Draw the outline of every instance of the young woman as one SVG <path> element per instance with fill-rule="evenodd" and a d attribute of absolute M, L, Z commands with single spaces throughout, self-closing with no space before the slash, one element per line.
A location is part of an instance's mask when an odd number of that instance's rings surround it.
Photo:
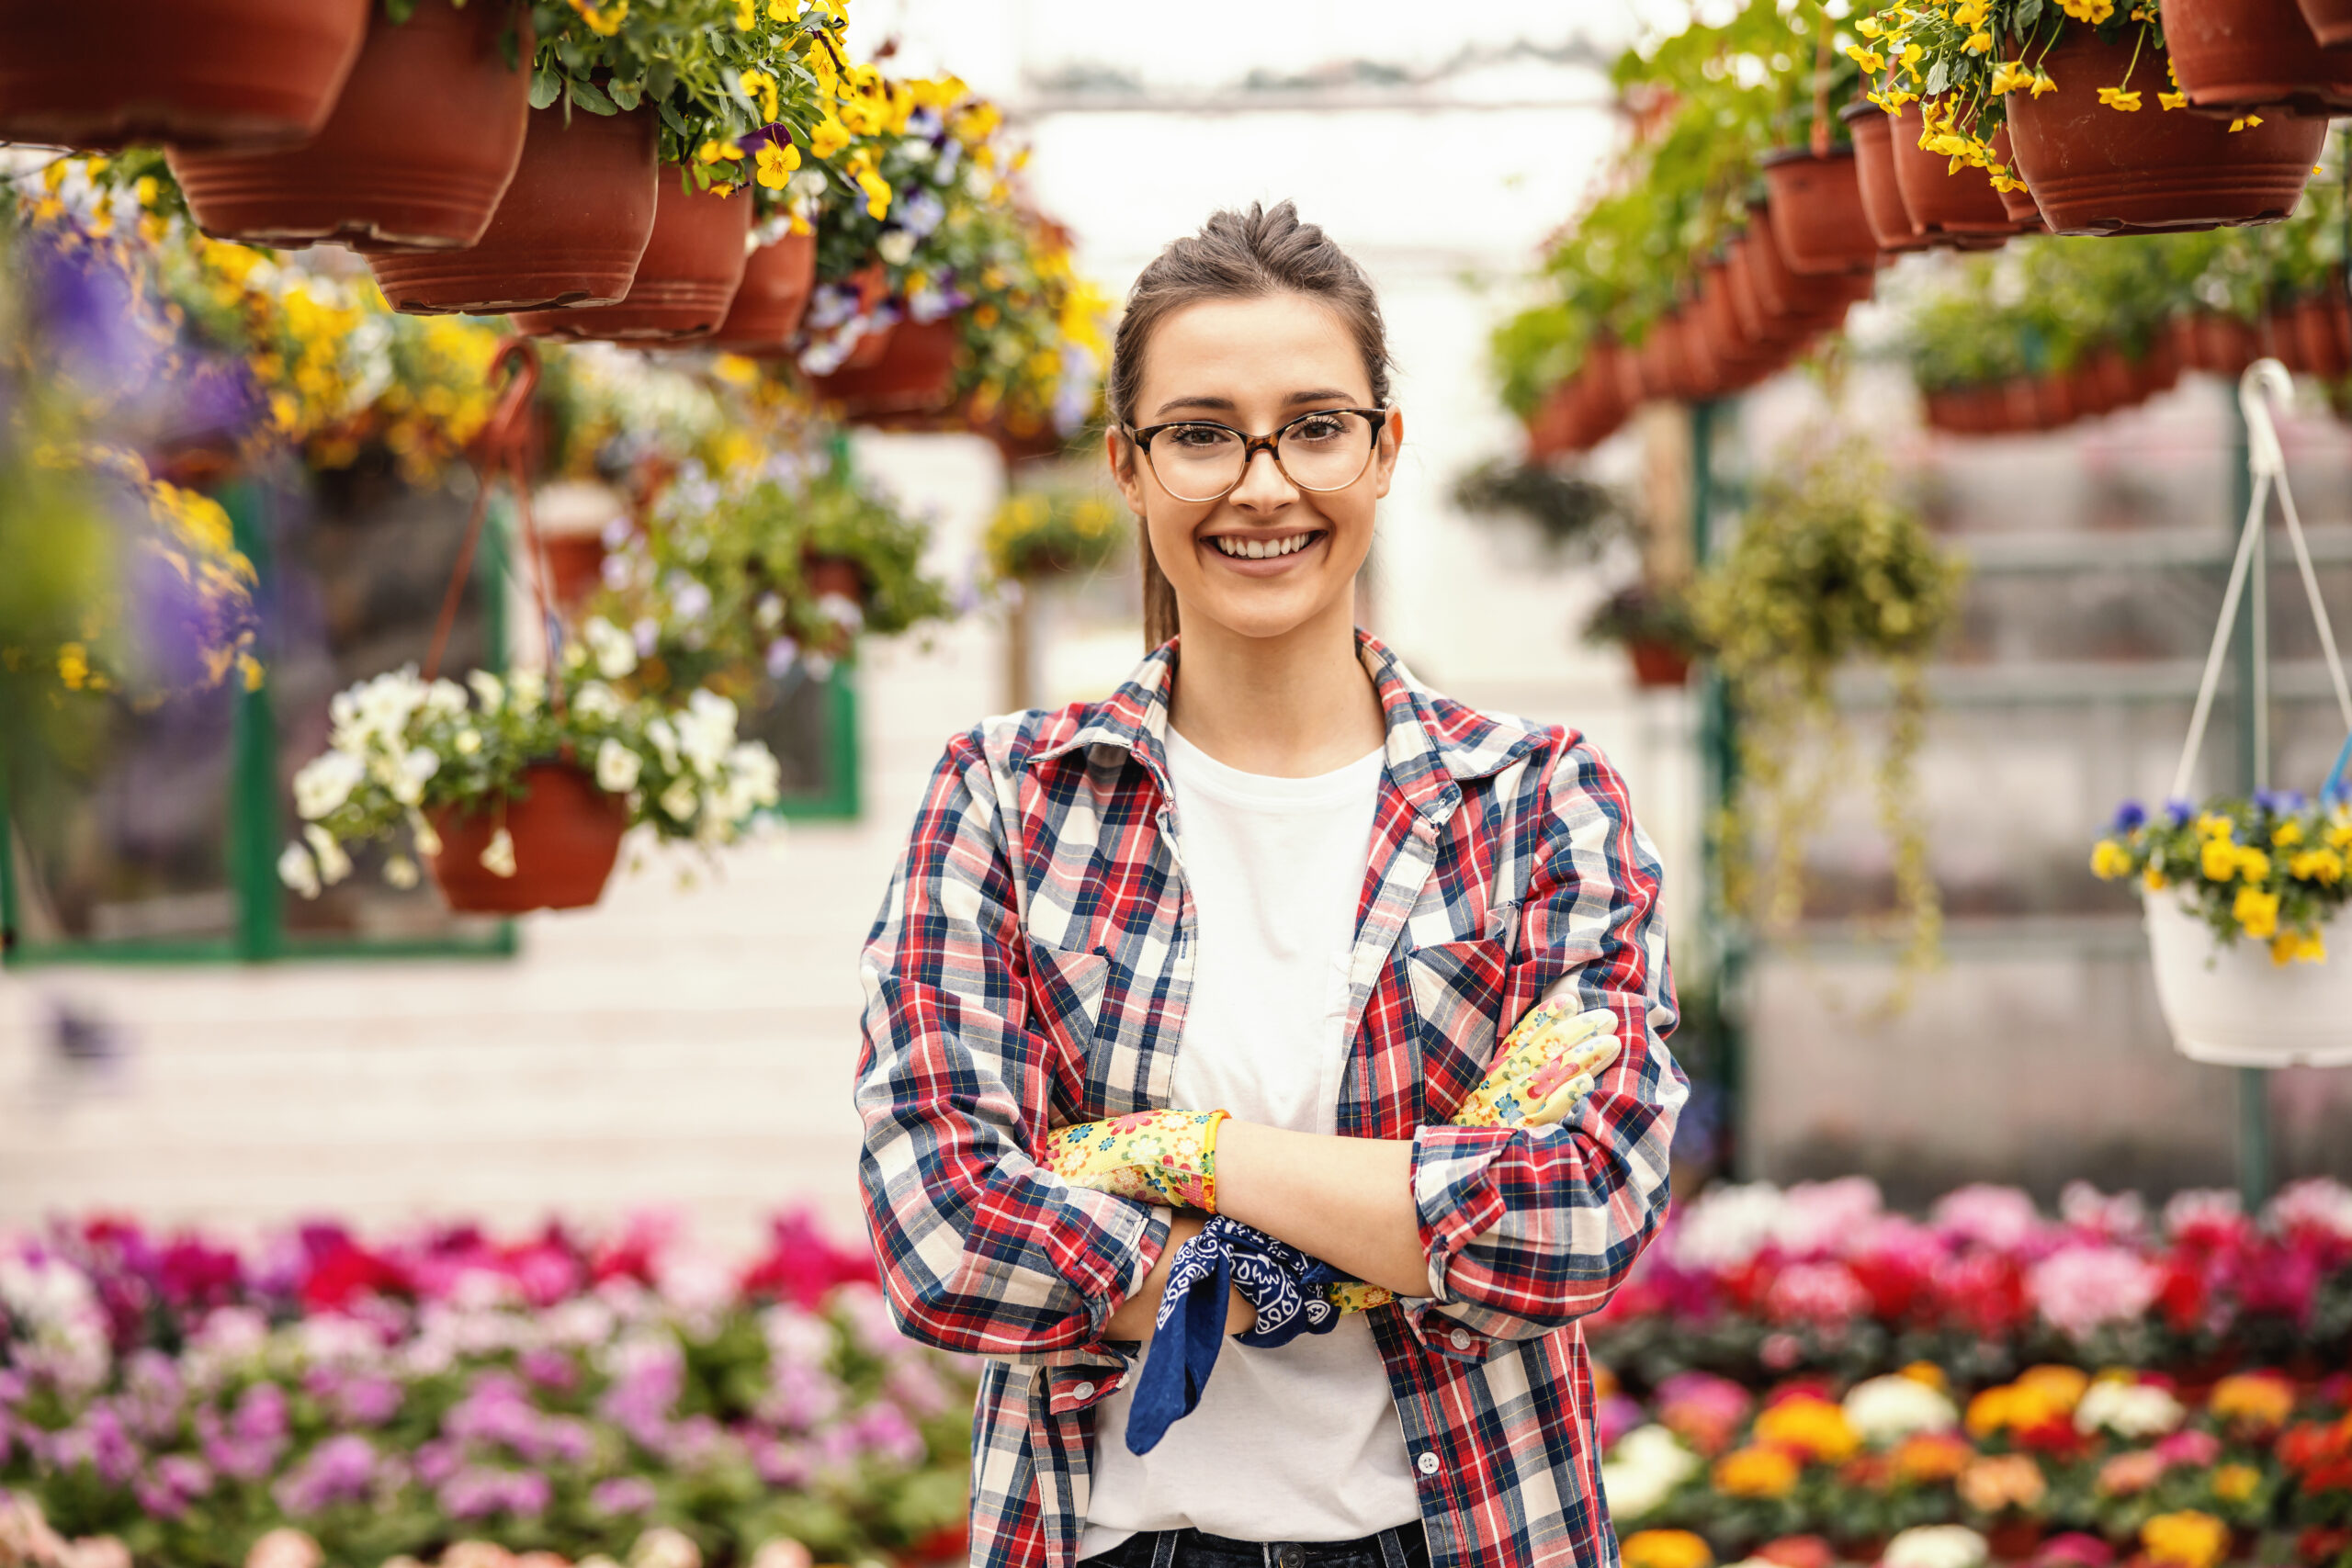
<path fill-rule="evenodd" d="M 1127 299 L 1108 386 L 1110 468 L 1141 524 L 1149 656 L 1110 700 L 991 719 L 948 744 L 864 955 L 861 1177 L 889 1301 L 908 1335 L 984 1359 L 974 1431 L 971 1551 L 976 1565 L 1327 1568 L 1606 1568 L 1616 1557 L 1598 1484 L 1589 1371 L 1577 1320 L 1605 1303 L 1664 1215 L 1671 1131 L 1687 1086 L 1662 1043 L 1675 1022 L 1655 858 L 1616 773 L 1574 731 L 1478 713 L 1419 686 L 1386 648 L 1353 626 L 1354 586 L 1402 441 L 1378 304 L 1362 270 L 1287 204 L 1219 215 L 1149 265 Z M 1205 1215 L 1064 1179 L 1046 1161 L 1056 1129 L 1177 1107 L 1196 1201 L 1398 1298 L 1277 1348 L 1227 1346 L 1197 1408 L 1143 1455 L 1123 1441 L 1134 1382 L 1174 1257 Z M 1453 1126 L 1512 1023 L 1543 999 L 1608 1011 L 1621 1049 L 1572 1114 L 1553 1126 Z M 1237 1293 L 1227 1331 L 1253 1322 Z"/>

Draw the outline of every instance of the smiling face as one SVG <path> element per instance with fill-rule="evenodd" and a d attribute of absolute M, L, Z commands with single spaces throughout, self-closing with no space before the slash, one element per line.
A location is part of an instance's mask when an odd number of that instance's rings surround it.
<path fill-rule="evenodd" d="M 1218 630 L 1245 639 L 1274 638 L 1337 615 L 1351 625 L 1353 581 L 1372 542 L 1375 502 L 1388 492 L 1402 428 L 1401 416 L 1392 409 L 1364 472 L 1340 491 L 1304 491 L 1292 484 L 1263 449 L 1252 455 L 1241 482 L 1217 501 L 1189 502 L 1172 495 L 1131 442 L 1114 429 L 1107 438 L 1112 467 L 1130 506 L 1143 518 L 1154 555 L 1177 598 L 1182 624 L 1189 635 Z M 1270 435 L 1305 412 L 1374 406 L 1367 367 L 1345 321 L 1330 308 L 1303 294 L 1279 292 L 1256 298 L 1204 300 L 1172 311 L 1151 329 L 1130 421 L 1137 429 L 1189 419 L 1214 422 L 1254 436 Z M 1165 465 L 1174 460 L 1169 434 L 1159 436 L 1152 454 Z"/>

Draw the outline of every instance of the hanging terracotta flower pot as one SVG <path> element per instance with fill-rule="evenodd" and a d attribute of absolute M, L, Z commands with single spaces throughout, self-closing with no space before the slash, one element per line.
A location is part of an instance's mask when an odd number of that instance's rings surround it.
<path fill-rule="evenodd" d="M 560 105 L 530 112 L 522 157 L 480 242 L 461 251 L 382 254 L 368 258 L 379 286 L 394 309 L 406 314 L 500 313 L 562 305 L 612 303 L 627 295 L 652 229 L 657 201 L 656 119 L 649 108 L 608 117 L 566 112 Z"/>
<path fill-rule="evenodd" d="M 1833 273 L 1801 273 L 1789 265 L 1782 215 L 1774 204 L 1769 200 L 1749 205 L 1749 243 L 1746 248 L 1746 265 L 1760 303 L 1776 314 L 1820 320 L 1824 330 L 1836 327 L 1850 306 L 1870 299 L 1874 285 L 1875 266 Z"/>
<path fill-rule="evenodd" d="M 0 0 L 0 140 L 102 150 L 134 141 L 168 141 L 182 146 L 285 147 L 313 136 L 324 122 L 365 39 L 373 0 L 116 0 L 104 6 L 67 0 Z"/>
<path fill-rule="evenodd" d="M 575 908 L 596 903 L 611 873 L 628 821 L 627 798 L 603 791 L 585 770 L 570 762 L 547 761 L 525 769 L 523 795 L 488 808 L 442 807 L 429 816 L 441 842 L 441 852 L 428 857 L 429 869 L 452 910 L 514 915 L 539 908 Z M 514 857 L 513 874 L 502 876 L 481 863 L 501 826 L 510 834 Z"/>
<path fill-rule="evenodd" d="M 533 35 L 528 7 L 479 0 L 459 10 L 447 0 L 424 0 L 406 22 L 396 24 L 379 15 L 323 129 L 298 149 L 254 153 L 172 148 L 167 158 L 199 228 L 216 237 L 278 248 L 300 248 L 324 240 L 390 249 L 446 249 L 469 246 L 481 239 L 520 160 L 527 121 Z"/>
<path fill-rule="evenodd" d="M 1784 347 L 1752 338 L 1743 329 L 1730 286 L 1728 264 L 1717 258 L 1703 265 L 1697 310 L 1703 333 L 1728 389 L 1740 389 L 1762 380 L 1786 362 Z"/>
<path fill-rule="evenodd" d="M 937 412 L 952 401 L 956 359 L 961 333 L 955 317 L 944 317 L 930 322 L 901 321 L 889 330 L 878 357 L 870 365 L 857 366 L 854 355 L 831 375 L 813 378 L 813 389 L 821 399 L 840 405 L 846 419 L 870 420 Z"/>
<path fill-rule="evenodd" d="M 2014 232 L 2017 228 L 1984 171 L 1968 166 L 1951 170 L 1950 155 L 1920 148 L 1924 119 L 1921 102 L 1905 103 L 1892 121 L 1890 147 L 1898 189 L 1913 230 L 1937 243 L 1956 243 L 1973 235 L 1996 240 Z"/>
<path fill-rule="evenodd" d="M 1881 253 L 1896 254 L 1928 249 L 1931 242 L 1913 229 L 1897 181 L 1893 143 L 1894 119 L 1874 105 L 1860 99 L 1840 110 L 1840 118 L 1849 126 L 1857 160 L 1858 182 L 1866 220 Z"/>
<path fill-rule="evenodd" d="M 1924 423 L 1930 429 L 1949 434 L 1968 434 L 1971 428 L 1973 411 L 1970 406 L 1970 389 L 1952 388 L 1929 389 L 1923 392 L 1922 404 Z"/>
<path fill-rule="evenodd" d="M 2276 220 L 2291 212 L 2324 141 L 2327 121 L 2276 114 L 2233 133 L 2221 119 L 2155 107 L 2154 95 L 2166 79 L 2166 57 L 2152 43 L 2134 58 L 2132 43 L 2108 43 L 2085 26 L 2069 26 L 2041 62 L 2057 88 L 2040 98 L 2021 92 L 2007 95 L 2008 122 L 2018 166 L 2053 233 L 2091 234 L 2160 231 Z M 2099 88 L 2122 85 L 2128 69 L 2147 107 L 2132 113 L 2109 107 L 2098 100 Z"/>
<path fill-rule="evenodd" d="M 1789 270 L 1807 276 L 1875 270 L 1881 250 L 1864 209 L 1859 162 L 1853 147 L 1845 145 L 1818 155 L 1804 147 L 1781 148 L 1766 154 L 1760 161 L 1774 216 L 1774 237 Z"/>
<path fill-rule="evenodd" d="M 1661 394 L 1650 385 L 1644 355 L 1636 350 L 1617 343 L 1615 346 L 1614 366 L 1618 396 L 1630 419 L 1644 402 Z"/>
<path fill-rule="evenodd" d="M 712 346 L 749 356 L 776 356 L 786 353 L 814 289 L 815 240 L 813 233 L 786 235 L 752 252 L 726 318 L 712 341 Z"/>
<path fill-rule="evenodd" d="M 1632 638 L 1624 644 L 1638 686 L 1648 689 L 1680 688 L 1687 684 L 1692 660 L 1688 650 L 1673 644 L 1647 638 Z"/>
<path fill-rule="evenodd" d="M 1757 240 L 1752 232 L 1738 237 L 1725 247 L 1726 284 L 1742 333 L 1750 340 L 1771 343 L 1785 348 L 1792 348 L 1810 336 L 1804 323 L 1792 314 L 1773 311 L 1763 302 L 1755 283 L 1752 257 Z"/>
<path fill-rule="evenodd" d="M 2295 0 L 2165 0 L 2163 11 L 2164 36 L 2180 87 L 2193 107 L 2233 116 L 2262 108 L 2320 116 L 2352 109 L 2352 56 L 2324 51 Z"/>
<path fill-rule="evenodd" d="M 1632 407 L 1623 395 L 1620 365 L 1624 352 L 1611 339 L 1593 342 L 1578 369 L 1553 389 L 1529 421 L 1528 455 L 1532 461 L 1546 461 L 1573 453 L 1591 450 L 1622 426 Z"/>
<path fill-rule="evenodd" d="M 1552 387 L 1527 420 L 1527 456 L 1532 462 L 1545 462 L 1585 448 L 1587 389 L 1579 375 L 1572 375 Z"/>
<path fill-rule="evenodd" d="M 2332 277 L 2321 291 L 2305 299 L 2297 310 L 2301 349 L 2311 373 L 2332 380 L 2352 375 L 2352 304 L 2348 306 L 2342 276 Z"/>
<path fill-rule="evenodd" d="M 2030 189 L 1998 189 L 1996 195 L 2015 233 L 2046 232 L 2046 226 Z M 1996 162 L 2007 168 L 2013 178 L 2016 175 L 2015 158 L 2005 119 L 1989 139 Z"/>
<path fill-rule="evenodd" d="M 576 340 L 598 340 L 639 345 L 689 343 L 711 336 L 723 321 L 747 267 L 752 202 L 749 194 L 695 189 L 682 170 L 673 166 L 661 170 L 653 230 L 627 295 L 617 304 L 570 307 L 517 313 L 515 326 L 521 333 Z"/>
<path fill-rule="evenodd" d="M 2300 10 L 2320 43 L 2330 50 L 2352 47 L 2352 0 L 2298 0 Z"/>

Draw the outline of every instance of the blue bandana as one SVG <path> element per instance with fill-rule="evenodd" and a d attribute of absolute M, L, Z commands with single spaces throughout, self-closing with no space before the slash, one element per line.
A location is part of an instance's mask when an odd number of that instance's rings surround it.
<path fill-rule="evenodd" d="M 1277 1348 L 1303 1334 L 1329 1332 L 1340 1315 L 1327 1297 L 1327 1288 L 1343 1277 L 1322 1262 L 1246 1224 L 1214 1215 L 1172 1259 L 1150 1347 L 1135 1388 L 1125 1438 L 1131 1453 L 1150 1452 L 1170 1426 L 1196 1408 L 1225 1339 L 1228 1288 L 1237 1289 L 1257 1310 L 1256 1325 L 1236 1338 L 1245 1348 Z"/>

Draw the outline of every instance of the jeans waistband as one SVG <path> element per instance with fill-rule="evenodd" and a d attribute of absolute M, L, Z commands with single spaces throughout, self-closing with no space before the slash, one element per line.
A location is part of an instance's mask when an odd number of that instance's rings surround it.
<path fill-rule="evenodd" d="M 1419 1521 L 1343 1541 L 1257 1542 L 1216 1536 L 1192 1529 L 1136 1532 L 1112 1551 L 1088 1562 L 1122 1568 L 1425 1568 L 1429 1562 L 1425 1534 Z"/>

